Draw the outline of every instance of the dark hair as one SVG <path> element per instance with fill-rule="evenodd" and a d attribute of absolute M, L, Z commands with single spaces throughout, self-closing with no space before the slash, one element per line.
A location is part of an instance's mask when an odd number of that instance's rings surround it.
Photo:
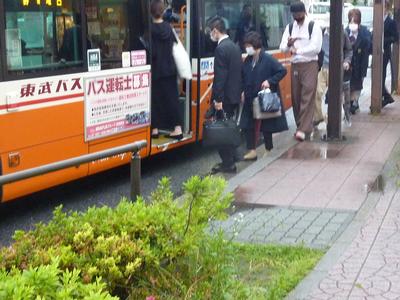
<path fill-rule="evenodd" d="M 262 48 L 262 39 L 261 35 L 258 32 L 252 31 L 246 34 L 243 41 L 244 44 L 249 44 L 253 46 L 255 50 Z"/>
<path fill-rule="evenodd" d="M 228 33 L 227 32 L 226 28 L 225 23 L 222 18 L 218 17 L 215 17 L 210 23 L 210 30 L 217 29 L 220 33 L 224 34 Z"/>
<path fill-rule="evenodd" d="M 242 10 L 243 11 L 249 8 L 251 9 L 252 8 L 251 4 L 247 3 L 243 5 Z"/>
<path fill-rule="evenodd" d="M 359 9 L 353 8 L 355 9 L 351 9 L 348 13 L 348 18 L 349 24 L 354 18 L 354 22 L 358 24 L 361 24 L 361 11 Z"/>
<path fill-rule="evenodd" d="M 162 0 L 152 0 L 151 4 L 150 5 L 150 11 L 152 16 L 157 19 L 161 18 L 163 16 L 164 10 L 165 9 L 164 4 Z"/>
<path fill-rule="evenodd" d="M 292 3 L 290 7 L 290 11 L 291 13 L 306 12 L 305 6 L 303 2 L 297 1 L 299 2 Z"/>

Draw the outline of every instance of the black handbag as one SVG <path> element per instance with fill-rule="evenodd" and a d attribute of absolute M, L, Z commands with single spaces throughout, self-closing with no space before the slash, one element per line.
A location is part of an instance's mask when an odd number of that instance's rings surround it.
<path fill-rule="evenodd" d="M 261 112 L 275 113 L 276 112 L 281 111 L 281 101 L 278 94 L 277 93 L 273 93 L 268 89 L 267 89 L 260 91 L 258 94 L 258 96 L 260 107 Z"/>
<path fill-rule="evenodd" d="M 203 145 L 207 147 L 222 146 L 229 146 L 238 147 L 241 143 L 241 135 L 238 126 L 233 118 L 228 118 L 224 117 L 219 119 L 214 117 L 205 121 L 203 125 Z"/>

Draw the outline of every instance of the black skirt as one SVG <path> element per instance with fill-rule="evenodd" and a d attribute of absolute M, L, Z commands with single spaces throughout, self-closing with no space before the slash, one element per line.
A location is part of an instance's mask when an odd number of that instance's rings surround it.
<path fill-rule="evenodd" d="M 177 76 L 170 76 L 168 77 L 163 77 L 152 81 L 152 99 L 151 116 L 152 128 L 172 129 L 176 126 L 183 126 L 182 115 L 179 108 L 179 96 L 177 80 Z"/>

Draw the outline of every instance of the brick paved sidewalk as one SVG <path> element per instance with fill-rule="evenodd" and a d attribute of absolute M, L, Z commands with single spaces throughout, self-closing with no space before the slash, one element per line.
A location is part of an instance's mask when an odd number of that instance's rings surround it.
<path fill-rule="evenodd" d="M 327 249 L 332 247 L 313 273 L 308 276 L 291 295 L 289 299 L 400 299 L 400 236 L 398 232 L 400 224 L 400 195 L 395 184 L 391 183 L 392 189 L 381 194 L 374 190 L 392 151 L 396 146 L 400 138 L 400 98 L 395 103 L 385 108 L 380 116 L 372 116 L 368 114 L 369 103 L 365 99 L 361 106 L 362 112 L 353 118 L 353 127 L 344 129 L 345 141 L 336 143 L 321 142 L 317 134 L 313 141 L 298 144 L 288 141 L 288 133 L 284 137 L 289 150 L 283 151 L 284 146 L 278 144 L 271 157 L 260 160 L 243 172 L 230 180 L 229 190 L 234 192 L 238 209 L 227 222 L 213 223 L 211 230 L 222 229 L 229 235 L 233 234 L 237 241 L 264 243 L 303 244 L 307 246 Z M 398 173 L 398 165 L 389 172 Z"/>
<path fill-rule="evenodd" d="M 328 252 L 313 272 L 291 294 L 287 299 L 400 299 L 400 201 L 399 178 L 400 148 L 400 142 L 395 148 L 383 172 L 385 184 L 384 192 L 370 194 L 352 223 L 342 236 Z"/>

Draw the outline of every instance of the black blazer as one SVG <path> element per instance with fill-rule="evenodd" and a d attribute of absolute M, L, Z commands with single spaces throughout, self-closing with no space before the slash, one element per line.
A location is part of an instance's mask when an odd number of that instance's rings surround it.
<path fill-rule="evenodd" d="M 214 70 L 214 76 L 212 94 L 212 100 L 219 102 L 223 102 L 223 104 L 237 104 L 240 102 L 241 88 L 241 77 L 242 59 L 239 47 L 232 42 L 228 37 L 220 42 L 215 51 Z"/>
<path fill-rule="evenodd" d="M 172 54 L 173 44 L 176 40 L 170 24 L 165 21 L 161 23 L 152 23 L 151 26 L 152 52 L 152 79 L 155 80 L 162 78 L 173 76 L 177 76 L 177 71 L 174 59 Z"/>
<path fill-rule="evenodd" d="M 351 81 L 360 83 L 359 89 L 362 89 L 362 81 L 365 76 L 366 78 L 369 63 L 369 59 L 370 51 L 372 44 L 372 38 L 371 34 L 365 26 L 361 25 L 360 26 L 358 34 L 356 41 L 352 44 L 353 52 L 351 66 L 352 72 Z M 346 31 L 350 39 L 350 31 L 347 26 Z"/>
<path fill-rule="evenodd" d="M 391 45 L 399 41 L 399 34 L 397 28 L 396 21 L 394 20 L 389 16 L 388 15 L 384 23 L 384 55 L 391 54 Z"/>

